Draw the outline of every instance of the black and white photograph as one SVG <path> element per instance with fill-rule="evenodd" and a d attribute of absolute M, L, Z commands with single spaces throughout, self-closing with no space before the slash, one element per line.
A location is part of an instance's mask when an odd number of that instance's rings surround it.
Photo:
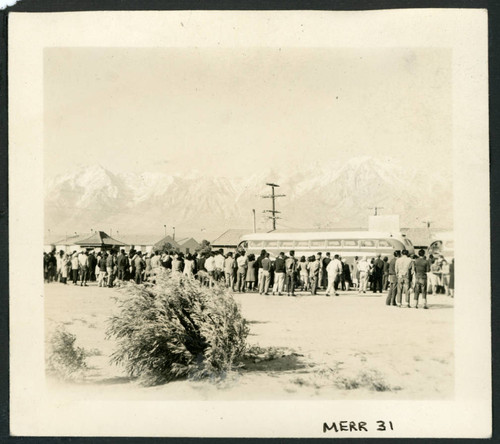
<path fill-rule="evenodd" d="M 19 368 L 11 383 L 11 428 L 22 435 L 133 436 L 488 437 L 491 433 L 488 140 L 487 14 L 484 10 L 421 10 L 326 12 L 296 11 L 267 12 L 189 11 L 40 14 L 10 15 L 10 208 L 11 239 L 20 239 L 21 250 L 11 250 L 11 370 Z M 25 416 L 31 385 L 40 392 L 35 413 Z M 462 421 L 473 409 L 478 418 L 474 425 Z M 148 419 L 134 424 L 135 414 Z M 21 37 L 29 28 L 30 42 Z"/>

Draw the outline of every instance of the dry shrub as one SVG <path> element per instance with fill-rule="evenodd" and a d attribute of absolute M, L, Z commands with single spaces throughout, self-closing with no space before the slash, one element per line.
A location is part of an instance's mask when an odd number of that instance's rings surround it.
<path fill-rule="evenodd" d="M 363 387 L 375 391 L 390 391 L 398 388 L 391 387 L 385 380 L 382 374 L 378 371 L 374 369 L 365 369 L 358 372 L 358 374 L 354 377 L 346 377 L 340 376 L 336 378 L 335 385 L 339 388 L 349 390 L 357 389 Z"/>
<path fill-rule="evenodd" d="M 226 288 L 217 286 L 211 288 L 200 285 L 199 281 L 179 274 L 161 270 L 155 277 L 155 284 L 137 285 L 130 282 L 120 290 L 125 292 L 127 297 L 119 302 L 119 313 L 110 319 L 106 336 L 117 339 L 117 348 L 111 357 L 114 364 L 123 364 L 128 374 L 133 377 L 140 377 L 143 383 L 150 385 L 164 383 L 180 377 L 200 378 L 220 376 L 231 370 L 243 355 L 248 328 L 237 304 Z"/>
<path fill-rule="evenodd" d="M 55 331 L 51 334 L 49 341 L 49 348 L 47 356 L 47 372 L 63 379 L 74 379 L 79 376 L 87 369 L 86 358 L 86 351 L 81 347 L 75 347 L 76 336 L 65 330 L 64 326 L 58 326 Z"/>

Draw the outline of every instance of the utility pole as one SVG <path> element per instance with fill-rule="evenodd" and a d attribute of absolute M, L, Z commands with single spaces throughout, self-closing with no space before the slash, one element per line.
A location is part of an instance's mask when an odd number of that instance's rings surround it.
<path fill-rule="evenodd" d="M 267 218 L 272 219 L 273 223 L 273 230 L 276 230 L 276 219 L 277 219 L 281 218 L 275 215 L 281 212 L 276 210 L 276 198 L 280 197 L 284 197 L 287 195 L 281 194 L 275 194 L 275 187 L 279 187 L 279 185 L 271 183 L 266 183 L 266 185 L 270 186 L 272 190 L 271 195 L 265 195 L 260 197 L 265 198 L 271 198 L 272 200 L 272 210 L 265 210 L 262 212 L 267 213 L 272 213 L 272 215 Z"/>
<path fill-rule="evenodd" d="M 380 209 L 384 209 L 384 207 L 380 207 L 374 206 L 376 207 L 370 207 L 367 209 L 374 209 L 374 215 L 377 216 L 378 214 L 378 210 Z"/>
<path fill-rule="evenodd" d="M 255 209 L 252 209 L 253 215 L 253 232 L 256 233 L 256 214 Z"/>
<path fill-rule="evenodd" d="M 171 227 L 173 228 L 173 239 L 175 242 L 175 227 Z"/>

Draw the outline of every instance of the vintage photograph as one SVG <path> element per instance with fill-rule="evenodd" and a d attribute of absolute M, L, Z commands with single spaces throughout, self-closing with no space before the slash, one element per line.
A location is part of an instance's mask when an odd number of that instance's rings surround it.
<path fill-rule="evenodd" d="M 176 399 L 445 399 L 453 396 L 454 371 L 453 338 L 454 277 L 452 155 L 451 52 L 443 49 L 229 48 L 47 48 L 44 52 L 44 287 L 48 377 L 78 380 L 64 385 L 65 390 L 132 393 Z"/>
<path fill-rule="evenodd" d="M 463 363 L 488 365 L 489 281 L 462 271 L 468 266 L 489 273 L 488 257 L 475 254 L 488 242 L 487 230 L 476 223 L 487 208 L 487 165 L 487 97 L 475 84 L 488 86 L 479 52 L 471 43 L 479 75 L 469 80 L 465 52 L 453 26 L 428 41 L 421 40 L 415 24 L 429 20 L 428 29 L 441 29 L 439 20 L 390 13 L 312 14 L 286 13 L 209 13 L 219 28 L 209 26 L 204 13 L 174 12 L 143 16 L 151 31 L 131 24 L 142 15 L 103 15 L 98 27 L 79 14 L 36 21 L 46 38 L 36 49 L 38 76 L 32 85 L 19 81 L 19 95 L 26 103 L 30 88 L 38 93 L 31 116 L 12 120 L 31 125 L 38 146 L 31 156 L 35 197 L 26 191 L 22 198 L 38 212 L 37 242 L 30 246 L 38 272 L 28 293 L 38 298 L 34 323 L 39 332 L 33 350 L 43 401 L 55 409 L 67 404 L 68 419 L 80 409 L 89 411 L 88 423 L 41 427 L 41 418 L 33 429 L 73 435 L 135 434 L 121 410 L 136 401 L 157 411 L 199 417 L 198 431 L 175 424 L 147 428 L 147 436 L 378 436 L 415 436 L 417 425 L 405 422 L 403 405 L 425 416 L 428 408 L 439 410 L 444 419 L 421 428 L 422 436 L 464 436 L 468 432 L 448 428 L 458 417 L 450 405 L 463 410 L 475 389 L 482 418 L 487 378 L 469 379 L 474 373 Z M 305 413 L 292 429 L 270 426 L 263 406 L 254 435 L 242 429 L 230 435 L 231 411 L 246 411 L 255 400 L 266 406 L 284 402 L 280 414 L 292 418 L 286 411 L 328 412 L 306 422 Z M 482 42 L 482 15 L 464 15 L 464 23 L 471 24 L 469 41 Z M 112 402 L 114 424 L 95 417 L 103 402 Z M 19 127 L 14 127 L 11 149 L 30 145 Z M 350 30 L 362 17 L 368 28 L 349 45 Z M 93 40 L 93 32 L 55 32 L 73 22 L 76 30 L 98 29 L 103 38 Z M 136 35 L 123 39 L 113 26 L 134 29 Z M 16 149 L 10 165 L 22 166 L 23 149 Z M 15 299 L 10 309 L 18 313 L 25 302 Z M 10 57 L 22 68 L 21 50 Z M 20 365 L 25 358 L 15 354 L 10 365 Z M 475 347 L 476 359 L 467 350 L 482 341 L 486 348 Z M 21 116 L 24 108 L 12 106 L 12 116 Z M 398 16 L 412 24 L 403 32 Z M 383 35 L 386 25 L 402 31 Z M 11 189 L 24 189 L 19 176 Z M 19 219 L 31 223 L 22 207 Z M 469 307 L 473 298 L 483 303 Z M 212 415 L 222 422 L 216 428 Z"/>

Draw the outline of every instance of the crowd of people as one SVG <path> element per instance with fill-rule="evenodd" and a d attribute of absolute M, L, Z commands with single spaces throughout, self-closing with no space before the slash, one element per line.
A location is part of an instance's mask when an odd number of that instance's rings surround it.
<path fill-rule="evenodd" d="M 423 308 L 427 308 L 427 294 L 441 292 L 453 298 L 454 286 L 454 259 L 449 264 L 443 256 L 425 258 L 425 250 L 420 250 L 418 255 L 410 256 L 407 250 L 395 251 L 392 258 L 377 256 L 370 259 L 357 257 L 350 263 L 337 254 L 332 256 L 328 251 L 323 257 L 322 252 L 306 257 L 296 258 L 293 250 L 287 254 L 282 252 L 274 259 L 263 249 L 259 256 L 241 251 L 224 253 L 222 249 L 191 254 L 169 251 L 145 253 L 132 249 L 127 253 L 123 249 L 119 251 L 81 251 L 68 254 L 63 251 L 44 253 L 44 274 L 46 282 L 74 283 L 73 285 L 87 286 L 89 282 L 96 282 L 99 287 L 112 287 L 120 282 L 132 280 L 139 284 L 153 280 L 155 274 L 160 267 L 198 279 L 205 285 L 211 286 L 217 283 L 224 285 L 234 292 L 258 292 L 264 295 L 273 294 L 295 296 L 297 291 L 308 291 L 315 295 L 320 291 L 325 291 L 326 296 L 339 295 L 338 291 L 356 291 L 360 294 L 368 292 L 388 292 L 386 304 L 391 305 L 410 307 L 410 293 L 414 295 L 414 307 L 418 308 L 418 299 L 422 296 Z"/>

